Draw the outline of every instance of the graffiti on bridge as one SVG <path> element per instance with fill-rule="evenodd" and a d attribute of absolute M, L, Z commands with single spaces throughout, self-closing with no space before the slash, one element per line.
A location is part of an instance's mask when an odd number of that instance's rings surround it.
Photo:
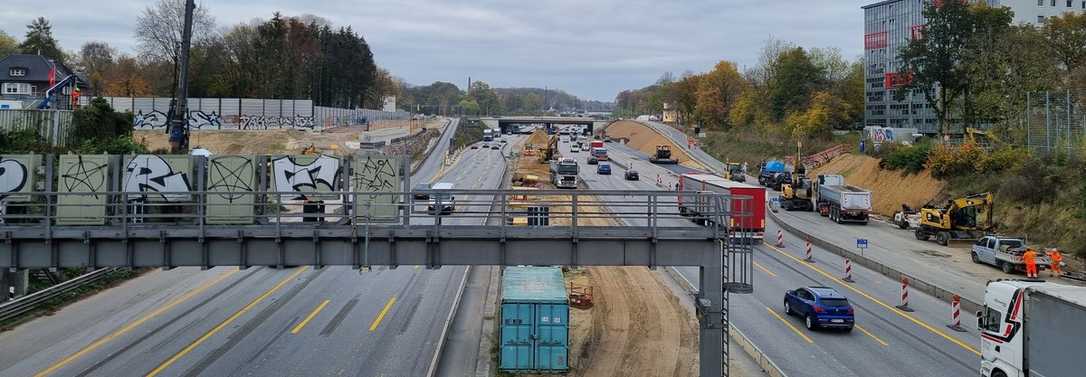
<path fill-rule="evenodd" d="M 166 114 L 157 110 L 153 110 L 147 113 L 145 113 L 141 110 L 134 115 L 133 122 L 134 129 L 153 129 L 166 127 L 168 122 L 168 118 Z"/>
<path fill-rule="evenodd" d="M 250 115 L 243 114 L 239 116 L 240 125 L 240 129 L 245 130 L 272 129 L 286 128 L 307 129 L 311 129 L 315 127 L 314 118 L 310 116 L 296 115 L 292 117 L 286 116 Z"/>
<path fill-rule="evenodd" d="M 399 191 L 400 179 L 398 172 L 398 159 L 381 156 L 368 156 L 361 159 L 355 159 L 352 163 L 352 173 L 350 179 L 351 190 L 357 192 L 365 192 L 370 194 L 356 196 L 358 203 L 358 217 L 363 217 L 371 219 L 395 219 L 397 213 L 394 205 L 397 199 L 390 195 L 378 195 L 378 193 L 390 193 Z"/>
<path fill-rule="evenodd" d="M 10 194 L 22 191 L 25 187 L 29 178 L 29 173 L 27 167 L 21 162 L 16 159 L 0 159 L 0 201 L 4 201 Z"/>
<path fill-rule="evenodd" d="M 206 210 L 208 224 L 249 224 L 253 223 L 255 196 L 247 193 L 255 191 L 256 181 L 256 169 L 253 157 L 249 156 L 218 156 L 207 159 L 207 202 L 208 206 Z"/>
<path fill-rule="evenodd" d="M 123 192 L 143 194 L 128 196 L 129 201 L 145 202 L 157 197 L 167 202 L 182 202 L 190 199 L 190 195 L 183 193 L 191 191 L 189 180 L 187 172 L 191 164 L 188 156 L 137 155 L 128 162 L 125 169 Z M 148 195 L 157 193 L 157 196 Z"/>
<path fill-rule="evenodd" d="M 339 188 L 340 166 L 340 159 L 326 155 L 314 156 L 283 156 L 272 160 L 273 180 L 275 191 L 294 192 L 300 194 L 288 199 L 293 200 L 306 200 L 318 198 L 313 195 L 306 195 L 306 193 L 314 193 L 335 191 Z"/>
<path fill-rule="evenodd" d="M 316 124 L 313 116 L 309 115 L 280 116 L 270 115 L 253 115 L 247 114 L 224 116 L 215 111 L 190 111 L 187 120 L 190 129 L 198 130 L 207 129 L 226 129 L 259 130 L 291 128 L 296 129 L 314 129 Z M 156 109 L 146 113 L 141 110 L 132 116 L 134 129 L 159 129 L 167 127 L 169 120 L 167 114 Z"/>
<path fill-rule="evenodd" d="M 105 206 L 108 195 L 98 194 L 107 191 L 109 167 L 107 155 L 60 155 L 58 168 L 59 176 L 59 193 L 86 193 L 81 195 L 58 195 L 57 220 L 57 225 L 78 225 L 105 224 Z"/>

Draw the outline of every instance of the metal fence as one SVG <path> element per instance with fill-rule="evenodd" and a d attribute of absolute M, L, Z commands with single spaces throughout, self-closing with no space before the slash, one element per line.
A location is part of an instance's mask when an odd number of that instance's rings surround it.
<path fill-rule="evenodd" d="M 70 141 L 68 136 L 72 127 L 72 111 L 68 110 L 5 109 L 1 109 L 0 114 L 0 131 L 7 133 L 28 130 L 35 130 L 41 142 L 55 146 L 68 145 Z"/>
<path fill-rule="evenodd" d="M 245 130 L 296 129 L 311 130 L 335 127 L 362 126 L 374 121 L 408 119 L 412 116 L 407 112 L 389 112 L 365 109 L 346 109 L 318 106 L 311 100 L 232 98 L 189 98 L 187 108 L 189 113 L 187 117 L 190 130 Z M 127 97 L 102 97 L 117 111 L 132 112 L 135 129 L 164 129 L 167 125 L 172 98 L 154 97 L 139 98 Z M 80 102 L 84 105 L 89 104 L 90 98 L 82 98 Z"/>
<path fill-rule="evenodd" d="M 1061 92 L 1037 92 L 1028 94 L 1024 111 L 1018 121 L 1023 134 L 1021 143 L 1034 152 L 1043 155 L 1050 155 L 1061 152 L 1070 154 L 1077 148 L 1081 147 L 1086 126 L 1086 111 L 1081 110 L 1086 92 L 1079 90 L 1068 90 Z"/>

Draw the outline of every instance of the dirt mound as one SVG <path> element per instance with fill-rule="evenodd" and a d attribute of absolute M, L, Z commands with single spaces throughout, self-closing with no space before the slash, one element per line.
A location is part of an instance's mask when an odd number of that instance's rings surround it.
<path fill-rule="evenodd" d="M 605 134 L 612 139 L 622 139 L 627 140 L 626 145 L 650 156 L 655 155 L 657 145 L 666 145 L 671 147 L 672 154 L 672 158 L 677 160 L 681 164 L 685 166 L 697 169 L 705 169 L 701 164 L 692 159 L 690 155 L 686 153 L 682 146 L 677 145 L 670 140 L 649 127 L 634 121 L 619 121 L 609 124 L 605 130 Z"/>
<path fill-rule="evenodd" d="M 570 376 L 696 376 L 698 368 L 698 331 L 695 317 L 649 269 L 642 267 L 589 267 L 580 272 L 567 273 L 567 280 L 579 287 L 592 286 L 595 306 L 587 310 L 571 309 L 571 325 Z"/>
<path fill-rule="evenodd" d="M 846 183 L 872 191 L 873 211 L 881 215 L 890 216 L 901 208 L 901 204 L 907 204 L 915 208 L 925 204 L 940 195 L 947 184 L 932 177 L 930 171 L 926 170 L 917 174 L 907 175 L 899 171 L 894 171 L 879 169 L 879 159 L 866 156 L 847 153 L 833 159 L 828 163 L 813 170 L 812 177 L 818 174 L 839 174 L 844 176 Z"/>

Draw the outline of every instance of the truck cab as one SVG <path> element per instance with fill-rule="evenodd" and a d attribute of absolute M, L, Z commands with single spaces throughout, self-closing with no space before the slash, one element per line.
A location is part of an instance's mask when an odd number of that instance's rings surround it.
<path fill-rule="evenodd" d="M 1081 320 L 1086 314 L 1086 288 L 1044 282 L 1037 280 L 1013 280 L 1002 279 L 988 282 L 985 290 L 984 305 L 977 314 L 977 322 L 981 340 L 980 375 L 986 377 L 1082 376 L 1081 350 L 1079 346 L 1086 337 L 1086 328 Z"/>
<path fill-rule="evenodd" d="M 454 189 L 454 183 L 439 182 L 432 185 L 429 200 L 428 208 L 428 213 L 434 215 L 448 215 L 455 211 L 455 196 L 448 192 Z"/>
<path fill-rule="evenodd" d="M 991 235 L 982 237 L 971 246 L 971 257 L 974 263 L 985 263 L 999 268 L 1006 273 L 1011 273 L 1017 271 L 1024 271 L 1025 267 L 1022 256 L 1026 249 L 1024 241 L 1018 238 Z M 1048 259 L 1041 251 L 1037 251 L 1036 262 L 1039 270 L 1048 267 Z"/>

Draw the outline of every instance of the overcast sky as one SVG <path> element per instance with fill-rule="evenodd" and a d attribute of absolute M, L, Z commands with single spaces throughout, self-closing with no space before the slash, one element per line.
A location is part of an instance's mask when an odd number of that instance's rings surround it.
<path fill-rule="evenodd" d="M 862 55 L 863 14 L 860 6 L 875 0 L 536 0 L 493 0 L 471 1 L 441 0 L 196 0 L 210 11 L 220 28 L 257 17 L 268 18 L 275 10 L 287 15 L 314 14 L 328 19 L 336 25 L 350 25 L 368 40 L 378 64 L 412 84 L 428 84 L 436 80 L 452 82 L 463 88 L 469 76 L 498 87 L 558 87 L 583 98 L 612 101 L 618 91 L 652 84 L 663 72 L 706 71 L 721 58 L 736 61 L 741 67 L 753 65 L 764 42 L 770 38 L 793 42 L 805 47 L 839 47 L 849 59 Z M 124 52 L 135 53 L 137 48 L 133 32 L 136 16 L 154 0 L 62 0 L 44 3 L 36 0 L 4 0 L 0 10 L 0 28 L 20 40 L 26 32 L 24 25 L 37 16 L 47 16 L 63 49 L 73 51 L 86 41 L 103 40 Z"/>

